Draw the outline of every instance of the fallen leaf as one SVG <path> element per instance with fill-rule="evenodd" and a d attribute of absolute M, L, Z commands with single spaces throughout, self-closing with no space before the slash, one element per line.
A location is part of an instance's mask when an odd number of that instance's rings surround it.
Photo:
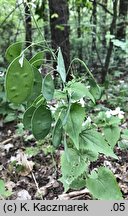
<path fill-rule="evenodd" d="M 22 190 L 18 192 L 17 195 L 17 196 L 16 200 L 31 200 L 31 196 L 29 195 L 28 191 L 24 190 Z"/>

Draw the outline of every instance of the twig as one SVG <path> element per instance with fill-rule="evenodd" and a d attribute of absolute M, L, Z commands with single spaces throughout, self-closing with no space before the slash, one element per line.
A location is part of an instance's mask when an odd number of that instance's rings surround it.
<path fill-rule="evenodd" d="M 29 167 L 31 174 L 36 186 L 37 190 L 38 193 L 41 194 L 41 191 L 39 187 L 34 174 L 31 168 L 29 163 L 28 162 L 26 155 L 24 153 L 25 160 L 26 158 L 27 166 Z M 43 197 L 42 198 L 43 200 Z"/>
<path fill-rule="evenodd" d="M 110 11 L 108 10 L 104 4 L 98 2 L 96 3 L 100 6 L 108 13 L 112 16 L 115 15 Z M 93 0 L 91 0 L 89 1 L 93 3 Z"/>
<path fill-rule="evenodd" d="M 9 139 L 3 141 L 3 142 L 0 143 L 0 145 L 5 145 L 11 141 L 12 141 L 12 136 L 11 138 L 7 138 Z"/>
<path fill-rule="evenodd" d="M 67 193 L 64 193 L 58 196 L 58 200 L 66 200 L 73 199 L 75 197 L 85 194 L 89 193 L 89 190 L 86 188 L 80 191 L 75 191 L 65 194 Z"/>
<path fill-rule="evenodd" d="M 99 7 L 100 6 L 108 13 L 112 16 L 115 15 L 113 13 L 106 8 L 106 6 L 101 3 L 98 2 Z"/>
<path fill-rule="evenodd" d="M 16 5 L 14 9 L 9 13 L 3 21 L 0 26 L 1 27 L 5 24 L 7 19 L 12 15 L 10 14 L 14 14 L 13 13 L 16 9 L 22 5 L 22 3 L 21 3 L 17 5 Z"/>
<path fill-rule="evenodd" d="M 73 200 L 79 200 L 80 199 L 85 195 L 83 194 L 76 196 L 71 199 Z"/>

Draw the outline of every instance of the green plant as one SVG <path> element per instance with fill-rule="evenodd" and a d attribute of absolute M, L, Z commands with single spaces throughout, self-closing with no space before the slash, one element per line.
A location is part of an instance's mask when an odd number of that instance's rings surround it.
<path fill-rule="evenodd" d="M 2 68 L 1 68 L 3 72 L 4 73 L 0 73 L 0 115 L 3 119 L 3 122 L 6 123 L 14 121 L 16 121 L 22 118 L 22 115 L 24 111 L 24 107 L 23 105 L 17 106 L 7 101 L 7 99 L 5 95 L 4 85 L 5 79 L 5 74 L 4 70 L 6 69 Z"/>
<path fill-rule="evenodd" d="M 122 134 L 121 137 L 121 139 L 118 144 L 120 148 L 124 150 L 128 150 L 128 129 L 125 129 Z"/>
<path fill-rule="evenodd" d="M 6 190 L 5 184 L 3 180 L 1 178 L 0 180 L 0 199 L 4 199 L 10 196 L 11 194 L 12 196 L 12 192 L 8 190 Z"/>
<path fill-rule="evenodd" d="M 62 81 L 61 84 L 61 89 L 56 89 L 54 85 L 54 72 L 53 68 L 43 79 L 38 69 L 40 65 L 35 64 L 41 58 L 36 55 L 36 61 L 28 60 L 24 57 L 25 51 L 22 51 L 17 57 L 17 53 L 14 48 L 18 44 L 14 44 L 6 51 L 6 57 L 12 61 L 7 69 L 5 85 L 7 98 L 13 103 L 17 104 L 26 103 L 26 110 L 24 114 L 23 121 L 24 127 L 32 132 L 34 136 L 37 140 L 42 140 L 49 134 L 51 137 L 52 144 L 54 148 L 58 148 L 62 143 L 64 147 L 64 151 L 61 157 L 61 166 L 62 176 L 60 179 L 64 186 L 65 191 L 71 188 L 77 188 L 88 187 L 94 198 L 101 199 L 122 199 L 122 196 L 114 176 L 111 171 L 103 167 L 100 168 L 96 171 L 89 173 L 89 166 L 92 161 L 96 161 L 100 153 L 117 159 L 117 157 L 114 153 L 106 134 L 106 142 L 101 132 L 98 132 L 94 124 L 86 124 L 88 115 L 88 114 L 84 105 L 90 101 L 95 104 L 95 100 L 100 96 L 100 89 L 84 62 L 78 59 L 74 59 L 71 63 L 70 68 L 74 61 L 79 62 L 84 66 L 92 81 L 90 90 L 81 78 L 77 79 L 74 77 L 72 81 L 66 82 L 66 74 L 65 67 L 63 58 L 60 47 L 58 51 L 57 62 L 57 70 Z M 85 102 L 81 104 L 81 99 Z M 11 52 L 13 55 L 9 56 Z"/>
<path fill-rule="evenodd" d="M 116 108 L 115 110 L 108 110 L 105 112 L 99 112 L 98 117 L 97 115 L 96 121 L 95 121 L 97 125 L 101 128 L 103 133 L 104 133 L 105 138 L 108 142 L 111 147 L 114 148 L 117 143 L 118 139 L 119 141 L 120 135 L 120 129 L 119 125 L 121 121 L 121 118 L 123 118 L 123 113 L 121 110 L 120 112 L 120 108 Z"/>

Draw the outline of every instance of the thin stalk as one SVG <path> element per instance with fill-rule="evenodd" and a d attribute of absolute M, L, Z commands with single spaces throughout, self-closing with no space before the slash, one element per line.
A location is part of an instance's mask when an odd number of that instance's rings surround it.
<path fill-rule="evenodd" d="M 33 19 L 38 31 L 40 34 L 43 40 L 46 45 L 46 46 L 51 53 L 52 55 L 54 60 L 56 60 L 56 57 L 54 53 L 50 47 L 49 46 L 46 40 L 39 27 L 37 22 L 31 9 L 31 8 L 27 2 L 29 9 L 30 7 L 30 11 Z"/>
<path fill-rule="evenodd" d="M 45 50 L 44 48 L 43 52 L 50 52 L 51 53 L 49 49 L 46 47 L 46 48 L 44 46 L 40 45 L 43 41 L 39 41 L 41 42 L 32 43 L 23 50 L 20 55 L 22 56 L 31 46 L 39 46 L 45 48 Z M 25 40 L 25 42 L 26 42 L 26 41 Z"/>
<path fill-rule="evenodd" d="M 82 65 L 83 63 L 83 65 L 85 68 L 87 72 L 95 82 L 96 82 L 96 81 L 90 70 L 89 70 L 87 66 L 83 61 L 78 58 L 74 58 L 71 62 L 67 73 L 68 74 L 71 68 L 72 64 L 76 61 L 80 62 Z"/>
<path fill-rule="evenodd" d="M 70 160 L 68 150 L 66 137 L 66 133 L 64 133 L 64 148 L 68 162 L 70 162 Z"/>

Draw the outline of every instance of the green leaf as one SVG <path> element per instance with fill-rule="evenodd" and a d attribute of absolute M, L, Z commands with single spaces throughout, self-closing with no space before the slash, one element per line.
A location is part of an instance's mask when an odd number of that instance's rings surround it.
<path fill-rule="evenodd" d="M 70 187 L 70 184 L 76 179 L 84 173 L 86 169 L 88 164 L 86 164 L 82 157 L 78 153 L 78 152 L 73 149 L 69 148 L 68 150 L 69 158 L 70 160 L 68 161 L 66 153 L 64 152 L 61 157 L 61 164 L 62 178 L 58 179 L 64 184 L 64 188 L 66 192 Z"/>
<path fill-rule="evenodd" d="M 36 108 L 33 106 L 29 107 L 25 112 L 23 118 L 23 124 L 25 129 L 31 130 L 31 120 L 34 112 Z"/>
<path fill-rule="evenodd" d="M 61 90 L 55 90 L 54 95 L 54 99 L 61 100 L 62 99 L 66 100 L 67 96 L 66 92 L 62 92 Z"/>
<path fill-rule="evenodd" d="M 31 64 L 32 66 L 38 69 L 40 68 L 43 63 L 43 60 L 41 59 L 39 59 L 37 60 Z"/>
<path fill-rule="evenodd" d="M 72 182 L 70 186 L 70 188 L 75 190 L 79 190 L 83 188 L 85 188 L 86 184 L 86 180 L 81 177 L 83 176 L 81 176 L 79 177 Z"/>
<path fill-rule="evenodd" d="M 106 139 L 112 148 L 114 148 L 114 147 L 119 139 L 120 137 L 120 128 L 118 126 L 110 125 L 112 126 L 108 126 L 104 127 L 103 131 Z"/>
<path fill-rule="evenodd" d="M 38 69 L 34 67 L 31 68 L 33 68 L 34 76 L 34 80 L 33 89 L 31 94 L 29 98 L 28 97 L 28 101 L 27 101 L 30 106 L 34 100 L 41 94 L 42 86 L 42 76 Z"/>
<path fill-rule="evenodd" d="M 44 139 L 47 135 L 49 132 L 51 128 L 52 118 L 51 111 L 45 106 L 41 104 L 34 112 L 32 119 L 32 132 L 34 136 L 37 140 Z"/>
<path fill-rule="evenodd" d="M 118 144 L 119 148 L 124 150 L 128 150 L 128 139 L 122 139 L 122 140 L 118 142 Z"/>
<path fill-rule="evenodd" d="M 11 191 L 7 190 L 6 190 L 4 181 L 0 179 L 0 197 L 1 195 L 4 199 L 5 198 L 11 195 L 13 193 Z"/>
<path fill-rule="evenodd" d="M 89 129 L 91 130 L 85 130 L 80 133 L 80 149 L 90 150 L 96 153 L 102 153 L 106 155 L 107 156 L 114 157 L 112 158 L 118 159 L 116 155 L 114 153 L 112 149 L 107 143 L 104 139 L 102 135 L 98 132 L 93 129 Z"/>
<path fill-rule="evenodd" d="M 45 52 L 41 51 L 36 54 L 29 60 L 30 64 L 32 64 L 32 66 L 36 67 L 34 68 L 38 68 L 43 64 L 44 58 L 44 53 Z"/>
<path fill-rule="evenodd" d="M 53 79 L 50 73 L 46 75 L 43 81 L 42 91 L 43 95 L 46 100 L 52 100 L 54 95 L 54 84 Z"/>
<path fill-rule="evenodd" d="M 123 132 L 123 134 L 127 136 L 128 138 L 128 129 L 125 129 Z"/>
<path fill-rule="evenodd" d="M 90 98 L 95 104 L 95 99 L 94 98 L 87 88 L 86 88 L 84 84 L 79 82 L 74 82 L 76 83 L 72 83 L 70 86 L 71 94 L 72 92 L 71 98 L 75 100 L 78 100 L 84 97 Z"/>
<path fill-rule="evenodd" d="M 128 140 L 128 129 L 124 129 L 123 131 L 123 135 L 122 133 L 121 138 L 126 139 L 124 140 Z"/>
<path fill-rule="evenodd" d="M 13 121 L 17 119 L 17 117 L 15 113 L 8 113 L 4 119 L 4 123 L 8 123 Z"/>
<path fill-rule="evenodd" d="M 62 122 L 62 126 L 64 127 L 66 125 L 69 115 L 71 107 L 71 103 L 69 103 L 67 108 L 66 106 L 62 108 L 62 112 L 61 113 L 60 118 Z"/>
<path fill-rule="evenodd" d="M 16 128 L 15 132 L 18 136 L 23 137 L 24 135 L 24 128 L 23 123 L 19 122 L 21 123 L 18 123 L 16 127 L 17 129 Z"/>
<path fill-rule="evenodd" d="M 81 156 L 82 154 L 84 158 L 90 160 L 88 161 L 92 161 L 92 162 L 97 160 L 99 155 L 98 152 L 96 152 L 89 150 L 83 150 L 82 148 L 81 152 Z M 81 148 L 81 145 L 80 146 Z"/>
<path fill-rule="evenodd" d="M 68 116 L 67 121 L 64 127 L 65 130 L 69 136 L 72 140 L 76 148 L 79 149 L 79 135 L 81 131 L 83 121 L 85 117 L 85 113 L 84 108 L 79 104 L 75 103 L 71 105 L 70 111 Z"/>
<path fill-rule="evenodd" d="M 101 167 L 96 171 L 92 171 L 91 175 L 89 177 L 86 182 L 86 185 L 89 190 L 94 197 L 100 200 L 122 200 L 122 195 L 120 190 L 116 181 L 116 179 L 113 174 L 108 168 Z"/>
<path fill-rule="evenodd" d="M 23 66 L 20 65 L 19 60 L 20 58 L 18 57 L 12 62 L 8 68 L 6 76 L 5 84 L 6 94 L 8 99 L 12 102 L 16 104 L 20 104 L 26 100 L 27 100 L 29 96 L 31 93 L 33 87 L 34 77 L 32 68 L 29 62 L 24 58 L 23 62 Z"/>
<path fill-rule="evenodd" d="M 46 105 L 46 101 L 43 96 L 42 94 L 40 95 L 33 101 L 32 105 L 36 107 L 40 106 L 41 104 Z"/>
<path fill-rule="evenodd" d="M 57 60 L 57 70 L 59 73 L 63 82 L 65 83 L 66 79 L 66 73 L 64 61 L 62 53 L 60 48 L 59 48 Z"/>
<path fill-rule="evenodd" d="M 117 117 L 116 116 L 112 116 L 109 118 L 107 118 L 107 124 L 110 125 L 115 125 L 119 124 L 121 120 Z"/>
<path fill-rule="evenodd" d="M 6 58 L 9 63 L 11 62 L 17 57 L 21 54 L 23 43 L 21 42 L 17 42 L 12 44 L 7 48 L 5 55 Z"/>
<path fill-rule="evenodd" d="M 26 154 L 31 157 L 33 156 L 37 156 L 35 155 L 39 154 L 40 150 L 40 148 L 38 147 L 33 146 L 35 147 L 29 147 L 25 148 L 25 154 Z"/>
<path fill-rule="evenodd" d="M 101 90 L 99 86 L 97 85 L 95 81 L 91 79 L 89 82 L 90 86 L 89 92 L 90 90 L 90 92 L 96 100 L 99 100 L 101 97 Z"/>
<path fill-rule="evenodd" d="M 58 120 L 57 120 L 55 125 L 54 128 L 52 138 L 53 146 L 56 148 L 61 144 L 62 134 L 63 131 L 61 119 L 59 117 Z"/>
<path fill-rule="evenodd" d="M 3 195 L 5 192 L 5 185 L 4 181 L 0 179 L 0 195 Z"/>

